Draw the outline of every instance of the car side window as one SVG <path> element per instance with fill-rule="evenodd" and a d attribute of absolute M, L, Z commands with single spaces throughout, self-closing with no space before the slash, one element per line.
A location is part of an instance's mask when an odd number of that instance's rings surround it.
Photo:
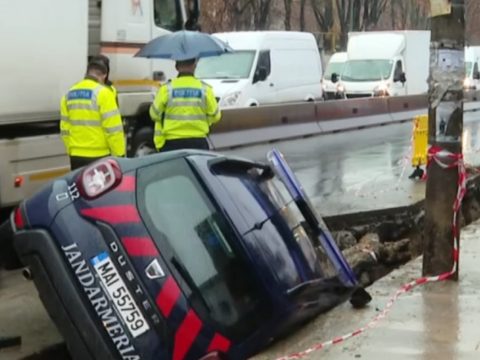
<path fill-rule="evenodd" d="M 181 12 L 178 1 L 172 0 L 153 0 L 154 8 L 154 17 L 155 25 L 161 28 L 166 29 L 172 31 L 181 30 L 183 22 Z M 138 11 L 142 12 L 141 3 L 138 8 Z"/>
<path fill-rule="evenodd" d="M 255 83 L 259 81 L 263 81 L 270 75 L 271 71 L 271 66 L 270 51 L 268 50 L 262 50 L 264 51 L 260 51 L 258 59 L 257 66 L 255 73 L 253 82 Z"/>
<path fill-rule="evenodd" d="M 478 64 L 479 63 L 475 62 L 473 70 L 473 78 L 475 79 L 479 79 L 480 77 Z"/>
<path fill-rule="evenodd" d="M 403 72 L 403 65 L 401 60 L 398 60 L 396 63 L 395 67 L 394 78 L 399 78 Z"/>

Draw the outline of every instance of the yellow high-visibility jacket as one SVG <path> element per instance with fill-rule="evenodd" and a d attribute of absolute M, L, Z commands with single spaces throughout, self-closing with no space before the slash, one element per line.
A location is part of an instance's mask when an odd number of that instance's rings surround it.
<path fill-rule="evenodd" d="M 90 157 L 99 157 L 111 155 L 116 156 L 124 156 L 126 149 L 125 139 L 121 116 L 112 90 L 91 78 L 87 77 L 72 87 L 61 101 L 61 117 L 60 128 L 62 137 L 69 156 Z"/>
<path fill-rule="evenodd" d="M 209 133 L 209 129 L 211 125 L 219 121 L 221 117 L 221 113 L 211 87 L 191 75 L 180 75 L 179 77 L 164 85 L 160 88 L 150 109 L 150 115 L 155 124 L 155 132 L 154 139 L 155 145 L 159 150 L 164 144 L 165 140 L 170 140 L 188 138 L 205 138 Z"/>
<path fill-rule="evenodd" d="M 111 81 L 110 83 L 106 85 L 113 93 L 118 107 L 119 107 L 118 92 L 118 91 Z"/>

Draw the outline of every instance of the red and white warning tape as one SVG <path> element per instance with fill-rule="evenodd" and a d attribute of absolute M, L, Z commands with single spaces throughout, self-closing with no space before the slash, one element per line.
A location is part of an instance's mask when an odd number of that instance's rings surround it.
<path fill-rule="evenodd" d="M 407 293 L 417 286 L 429 283 L 443 281 L 447 279 L 456 273 L 459 259 L 459 229 L 457 225 L 457 217 L 464 197 L 467 189 L 466 186 L 467 174 L 462 154 L 455 154 L 435 146 L 431 146 L 428 151 L 428 165 L 434 160 L 442 169 L 447 169 L 458 168 L 458 191 L 453 206 L 453 223 L 452 228 L 454 245 L 453 248 L 453 266 L 450 271 L 436 276 L 426 277 L 422 277 L 401 286 L 389 300 L 383 310 L 378 314 L 366 325 L 353 332 L 344 335 L 325 342 L 316 344 L 305 350 L 278 358 L 276 360 L 288 360 L 301 359 L 315 351 L 323 349 L 329 346 L 341 343 L 350 338 L 354 337 L 363 333 L 377 325 L 379 321 L 383 319 L 387 316 L 394 304 L 401 295 Z"/>

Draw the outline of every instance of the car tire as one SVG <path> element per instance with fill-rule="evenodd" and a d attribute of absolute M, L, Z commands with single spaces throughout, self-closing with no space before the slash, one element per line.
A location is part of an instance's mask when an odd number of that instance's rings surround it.
<path fill-rule="evenodd" d="M 156 152 L 156 151 L 153 139 L 154 133 L 153 129 L 149 127 L 143 127 L 136 131 L 132 139 L 129 157 L 140 157 L 148 155 Z"/>
<path fill-rule="evenodd" d="M 8 270 L 13 270 L 21 268 L 23 266 L 14 248 L 13 243 L 13 239 L 14 235 L 10 221 L 10 219 L 0 224 L 0 268 L 4 268 Z"/>

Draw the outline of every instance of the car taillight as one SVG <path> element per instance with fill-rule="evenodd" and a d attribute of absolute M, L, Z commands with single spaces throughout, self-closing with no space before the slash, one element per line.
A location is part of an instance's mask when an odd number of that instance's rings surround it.
<path fill-rule="evenodd" d="M 122 173 L 118 164 L 114 159 L 104 159 L 96 162 L 83 170 L 77 183 L 79 190 L 83 197 L 90 199 L 96 198 L 116 187 L 122 181 Z"/>
<path fill-rule="evenodd" d="M 13 216 L 15 227 L 17 230 L 22 229 L 25 227 L 25 220 L 24 218 L 21 210 L 20 207 L 17 207 L 14 211 L 14 216 Z"/>

